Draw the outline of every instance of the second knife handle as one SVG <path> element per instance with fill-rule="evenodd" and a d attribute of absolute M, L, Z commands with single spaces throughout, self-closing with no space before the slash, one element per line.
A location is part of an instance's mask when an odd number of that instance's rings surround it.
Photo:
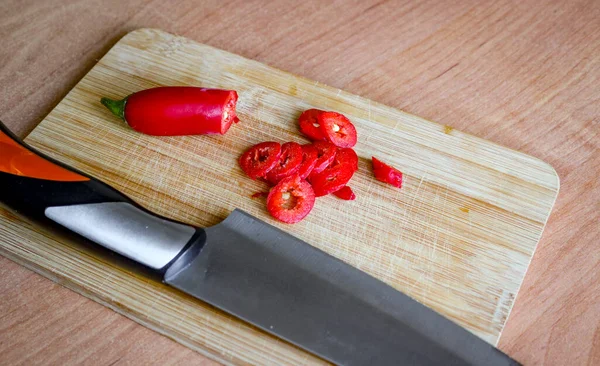
<path fill-rule="evenodd" d="M 41 154 L 19 140 L 0 121 L 0 201 L 23 215 L 38 219 L 50 220 L 98 244 L 155 270 L 162 270 L 177 257 L 189 243 L 197 232 L 196 228 L 161 217 L 143 208 L 117 190 L 98 180 Z"/>

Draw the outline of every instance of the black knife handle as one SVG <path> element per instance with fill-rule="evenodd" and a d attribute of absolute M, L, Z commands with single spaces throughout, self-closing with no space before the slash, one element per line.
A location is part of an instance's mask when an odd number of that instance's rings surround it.
<path fill-rule="evenodd" d="M 98 244 L 155 270 L 165 269 L 196 237 L 199 229 L 158 216 L 145 209 L 117 190 L 98 180 L 63 164 L 38 152 L 17 138 L 0 121 L 0 201 L 19 213 L 36 219 L 49 220 L 66 228 Z"/>

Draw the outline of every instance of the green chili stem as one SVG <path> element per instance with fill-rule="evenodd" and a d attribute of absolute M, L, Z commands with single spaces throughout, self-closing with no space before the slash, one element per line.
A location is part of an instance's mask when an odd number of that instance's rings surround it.
<path fill-rule="evenodd" d="M 100 102 L 105 106 L 116 116 L 124 120 L 125 120 L 124 114 L 125 110 L 125 106 L 127 99 L 119 100 L 118 101 L 103 97 Z"/>

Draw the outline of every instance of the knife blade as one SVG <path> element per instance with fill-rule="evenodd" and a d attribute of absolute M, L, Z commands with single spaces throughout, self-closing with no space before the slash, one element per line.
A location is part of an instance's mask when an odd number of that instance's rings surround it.
<path fill-rule="evenodd" d="M 340 365 L 519 365 L 516 361 L 463 328 L 390 286 L 285 232 L 240 210 L 234 210 L 222 223 L 206 228 L 197 228 L 153 214 L 116 190 L 94 178 L 47 157 L 20 141 L 0 122 L 0 202 L 27 216 L 69 229 L 83 237 L 147 267 L 159 274 L 165 283 L 204 301 L 326 360 Z"/>

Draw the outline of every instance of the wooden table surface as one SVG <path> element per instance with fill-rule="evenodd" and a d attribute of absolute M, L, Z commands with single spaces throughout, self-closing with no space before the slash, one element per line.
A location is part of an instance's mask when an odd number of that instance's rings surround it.
<path fill-rule="evenodd" d="M 445 1 L 226 1 L 61 1 L 7 0 L 0 2 L 0 119 L 24 138 L 113 44 L 128 31 L 144 27 L 160 28 L 374 100 L 524 152 L 547 161 L 555 167 L 561 179 L 561 192 L 498 346 L 524 364 L 573 365 L 600 365 L 600 137 L 600 2 L 595 0 Z M 210 360 L 36 274 L 0 257 L 0 364 L 181 364 L 214 365 Z"/>

